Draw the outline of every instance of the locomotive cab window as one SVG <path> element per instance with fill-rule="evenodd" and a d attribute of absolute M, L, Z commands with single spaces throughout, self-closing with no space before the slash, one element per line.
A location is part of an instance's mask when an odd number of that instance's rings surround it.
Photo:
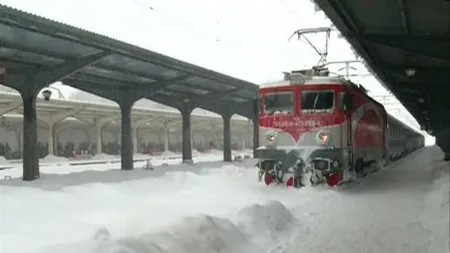
<path fill-rule="evenodd" d="M 309 110 L 326 110 L 324 111 L 332 110 L 334 107 L 335 100 L 335 96 L 333 91 L 302 91 L 301 96 L 301 107 L 302 111 Z"/>
<path fill-rule="evenodd" d="M 295 102 L 294 101 L 294 92 L 288 91 L 281 91 L 279 92 L 274 92 L 268 93 L 264 95 L 264 113 L 268 115 L 275 114 L 283 114 L 292 113 L 294 110 L 294 106 Z"/>

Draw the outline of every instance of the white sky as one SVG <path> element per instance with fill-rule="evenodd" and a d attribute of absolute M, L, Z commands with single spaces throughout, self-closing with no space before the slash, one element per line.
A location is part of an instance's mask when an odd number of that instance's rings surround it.
<path fill-rule="evenodd" d="M 0 0 L 0 3 L 91 31 L 105 35 L 182 60 L 248 81 L 258 83 L 281 78 L 281 72 L 312 66 L 319 58 L 312 48 L 297 40 L 288 41 L 289 36 L 297 29 L 331 25 L 322 12 L 315 13 L 313 4 L 308 0 L 156 0 L 9 0 Z M 345 40 L 339 39 L 333 33 L 330 41 L 328 61 L 355 59 L 350 47 Z M 391 98 L 387 110 L 393 115 L 417 129 L 419 125 L 395 98 Z M 355 77 L 354 81 L 363 85 L 373 96 L 390 95 L 373 77 Z M 313 39 L 321 49 L 324 44 L 324 35 L 317 35 Z M 369 73 L 362 64 L 354 65 L 359 71 L 353 73 L 364 74 Z M 428 142 L 434 143 L 434 139 L 428 138 Z M 66 87 L 64 92 L 71 92 Z M 334 69 L 342 67 L 337 65 Z"/>

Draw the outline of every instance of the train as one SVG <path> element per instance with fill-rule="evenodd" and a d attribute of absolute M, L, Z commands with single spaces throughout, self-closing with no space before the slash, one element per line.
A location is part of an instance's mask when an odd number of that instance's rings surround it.
<path fill-rule="evenodd" d="M 425 145 L 425 139 L 423 135 L 387 113 L 384 106 L 369 96 L 364 88 L 341 76 L 332 76 L 326 67 L 317 66 L 308 69 L 285 72 L 282 80 L 260 85 L 258 106 L 259 120 L 256 154 L 258 171 L 258 179 L 268 185 L 275 183 L 297 188 L 310 184 L 314 185 L 325 183 L 332 187 L 346 183 L 365 176 L 387 164 L 411 153 Z"/>

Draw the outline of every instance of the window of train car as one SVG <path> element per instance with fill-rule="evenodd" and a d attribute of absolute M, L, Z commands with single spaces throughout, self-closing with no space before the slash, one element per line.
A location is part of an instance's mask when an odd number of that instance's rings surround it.
<path fill-rule="evenodd" d="M 279 91 L 281 92 L 276 92 L 266 93 L 264 96 L 264 112 L 266 115 L 279 114 L 285 114 L 292 113 L 294 110 L 295 100 L 295 96 L 294 92 L 290 91 Z"/>
<path fill-rule="evenodd" d="M 302 111 L 330 111 L 334 109 L 335 99 L 334 91 L 324 90 L 316 91 L 304 90 L 301 94 L 301 107 Z"/>

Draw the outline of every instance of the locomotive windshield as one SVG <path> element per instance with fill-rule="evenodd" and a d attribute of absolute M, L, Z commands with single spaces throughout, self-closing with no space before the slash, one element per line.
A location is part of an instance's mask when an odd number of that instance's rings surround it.
<path fill-rule="evenodd" d="M 293 112 L 294 108 L 294 92 L 284 91 L 282 92 L 274 92 L 265 94 L 264 99 L 264 112 L 269 115 L 272 114 L 285 113 L 289 113 Z"/>
<path fill-rule="evenodd" d="M 334 104 L 334 92 L 332 91 L 302 91 L 301 96 L 301 109 L 304 110 L 328 110 L 333 108 Z"/>

